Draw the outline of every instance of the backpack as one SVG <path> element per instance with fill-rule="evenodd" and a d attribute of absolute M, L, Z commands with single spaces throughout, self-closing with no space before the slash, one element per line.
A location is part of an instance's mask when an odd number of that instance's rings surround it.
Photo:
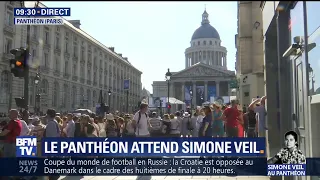
<path fill-rule="evenodd" d="M 141 112 L 139 110 L 139 115 L 138 120 L 136 124 L 137 125 L 140 123 L 141 116 Z M 137 126 L 135 126 L 134 128 L 134 132 L 136 132 L 137 128 Z M 144 113 L 146 117 L 147 119 L 148 117 L 147 113 Z M 138 129 L 138 136 L 139 134 L 139 127 Z"/>

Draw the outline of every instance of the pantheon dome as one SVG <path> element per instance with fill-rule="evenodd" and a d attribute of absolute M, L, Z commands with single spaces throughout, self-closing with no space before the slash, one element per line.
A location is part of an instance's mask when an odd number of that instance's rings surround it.
<path fill-rule="evenodd" d="M 214 27 L 210 25 L 209 19 L 209 15 L 205 10 L 202 15 L 202 19 L 201 26 L 197 29 L 196 29 L 191 38 L 190 47 L 186 49 L 185 54 L 185 68 L 189 67 L 200 62 L 209 65 L 213 66 L 220 67 L 227 69 L 227 61 L 226 57 L 227 55 L 227 51 L 225 47 L 221 46 L 221 41 L 220 36 L 218 32 Z"/>

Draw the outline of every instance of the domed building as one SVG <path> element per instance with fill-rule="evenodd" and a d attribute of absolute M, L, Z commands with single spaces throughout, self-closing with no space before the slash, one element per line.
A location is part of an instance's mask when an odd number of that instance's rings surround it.
<path fill-rule="evenodd" d="M 197 29 L 196 29 L 191 38 L 190 45 L 185 51 L 185 69 L 178 72 L 171 72 L 172 74 L 169 87 L 170 89 L 170 96 L 180 100 L 190 106 L 199 106 L 206 102 L 212 102 L 218 100 L 225 102 L 228 102 L 230 91 L 229 82 L 235 78 L 235 72 L 227 70 L 227 49 L 221 45 L 221 40 L 218 31 L 210 24 L 209 15 L 205 9 L 202 16 L 201 26 Z M 153 98 L 162 99 L 163 103 L 166 104 L 168 83 L 164 81 L 153 81 Z M 174 101 L 169 103 L 174 104 Z"/>
<path fill-rule="evenodd" d="M 187 68 L 191 66 L 200 62 L 208 65 L 220 67 L 227 69 L 227 58 L 226 60 L 227 51 L 225 47 L 221 46 L 221 41 L 220 36 L 218 32 L 214 27 L 210 25 L 209 18 L 208 20 L 209 15 L 205 10 L 202 15 L 202 19 L 201 26 L 193 33 L 190 44 L 190 47 L 186 49 L 185 54 L 185 67 Z"/>

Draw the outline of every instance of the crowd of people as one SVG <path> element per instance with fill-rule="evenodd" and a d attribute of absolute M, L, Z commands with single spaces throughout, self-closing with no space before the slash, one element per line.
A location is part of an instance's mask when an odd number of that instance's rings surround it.
<path fill-rule="evenodd" d="M 48 109 L 45 116 L 39 117 L 32 115 L 27 111 L 20 112 L 12 108 L 8 114 L 10 121 L 4 121 L 0 123 L 1 155 L 5 157 L 15 157 L 15 140 L 17 136 L 36 136 L 38 140 L 38 148 L 41 149 L 41 140 L 45 137 L 65 137 L 69 138 L 76 137 L 251 137 L 264 136 L 260 133 L 261 129 L 266 130 L 265 125 L 261 125 L 266 114 L 264 106 L 265 97 L 262 98 L 253 101 L 248 108 L 248 111 L 240 107 L 238 101 L 234 100 L 228 105 L 221 105 L 218 103 L 214 103 L 209 106 L 199 107 L 192 109 L 188 108 L 183 111 L 179 111 L 172 114 L 164 114 L 162 117 L 155 112 L 149 112 L 147 103 L 142 102 L 138 111 L 134 114 L 126 114 L 117 112 L 113 113 L 108 113 L 103 116 L 97 116 L 93 113 L 89 114 L 76 114 L 69 113 L 62 116 L 53 109 Z"/>

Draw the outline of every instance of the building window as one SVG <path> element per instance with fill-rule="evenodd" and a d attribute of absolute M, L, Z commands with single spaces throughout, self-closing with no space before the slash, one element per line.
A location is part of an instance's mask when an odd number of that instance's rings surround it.
<path fill-rule="evenodd" d="M 42 79 L 41 86 L 41 93 L 46 96 L 48 95 L 49 89 L 49 84 L 47 80 L 45 78 L 43 81 Z"/>
<path fill-rule="evenodd" d="M 90 80 L 91 80 L 91 70 L 92 69 L 88 68 L 87 73 L 87 79 Z"/>
<path fill-rule="evenodd" d="M 90 105 L 91 101 L 91 92 L 88 88 L 87 91 L 87 97 L 88 107 L 90 107 L 91 103 Z"/>
<path fill-rule="evenodd" d="M 60 39 L 57 35 L 56 40 L 56 44 L 55 42 L 56 46 L 56 49 L 59 49 L 60 43 Z"/>
<path fill-rule="evenodd" d="M 54 67 L 55 65 L 54 69 L 57 71 L 59 71 L 60 67 L 59 66 L 59 59 L 57 56 L 55 59 Z"/>
<path fill-rule="evenodd" d="M 206 45 L 206 41 L 203 41 L 203 45 Z"/>
<path fill-rule="evenodd" d="M 62 103 L 62 107 L 66 107 L 67 104 L 69 99 L 68 92 L 68 85 L 66 84 L 64 84 L 63 91 Z"/>
<path fill-rule="evenodd" d="M 94 71 L 93 78 L 96 83 L 96 71 Z"/>
<path fill-rule="evenodd" d="M 72 91 L 71 94 L 72 92 L 71 98 L 72 96 L 72 107 L 74 108 L 76 106 L 76 102 L 77 98 L 76 100 L 77 90 L 75 86 L 72 87 Z"/>
<path fill-rule="evenodd" d="M 10 54 L 10 50 L 12 49 L 12 40 L 8 38 L 6 38 L 5 41 L 5 45 L 4 49 L 5 47 L 4 51 L 5 53 Z"/>
<path fill-rule="evenodd" d="M 65 42 L 65 52 L 68 53 L 68 46 L 69 46 L 68 42 Z M 68 41 L 68 39 L 65 40 Z"/>
<path fill-rule="evenodd" d="M 102 85 L 102 79 L 103 75 L 102 77 L 102 71 L 100 71 L 99 80 L 99 84 Z"/>
<path fill-rule="evenodd" d="M 84 107 L 84 99 L 85 101 L 84 94 L 84 90 L 81 86 L 80 91 L 80 95 L 79 93 L 80 97 L 80 101 L 81 107 Z"/>
<path fill-rule="evenodd" d="M 44 65 L 45 67 L 49 67 L 50 66 L 49 63 L 49 57 L 48 53 L 44 53 Z"/>
<path fill-rule="evenodd" d="M 78 52 L 77 51 L 77 46 L 74 46 L 74 57 L 77 57 Z"/>
<path fill-rule="evenodd" d="M 92 105 L 95 106 L 97 102 L 96 101 L 97 95 L 95 89 L 93 92 L 92 104 L 93 103 Z"/>
<path fill-rule="evenodd" d="M 200 41 L 198 41 L 198 45 L 200 45 Z"/>
<path fill-rule="evenodd" d="M 80 75 L 82 79 L 83 78 L 85 77 L 85 73 L 83 73 L 81 72 L 85 72 L 84 64 L 81 64 L 80 67 L 80 73 L 81 71 Z"/>
<path fill-rule="evenodd" d="M 66 75 L 67 73 L 68 75 L 68 61 L 65 61 L 64 71 Z"/>
<path fill-rule="evenodd" d="M 308 34 L 309 38 L 308 39 L 309 47 L 315 46 L 313 49 L 309 50 L 308 55 L 308 59 L 310 66 L 308 69 L 309 71 L 309 89 L 310 95 L 316 95 L 320 94 L 320 68 L 319 64 L 320 36 L 320 23 L 318 19 L 316 18 L 318 17 L 320 13 L 318 8 L 320 7 L 320 3 L 318 2 L 307 1 L 306 3 L 307 13 L 307 26 Z M 291 10 L 291 16 L 295 17 L 295 19 L 299 19 L 298 23 L 301 22 L 303 23 L 302 18 L 296 17 L 298 15 L 293 15 L 293 13 L 297 14 L 298 13 L 302 14 L 303 13 L 303 9 L 302 2 L 298 2 L 293 10 Z M 297 24 L 296 23 L 298 22 L 293 22 L 295 25 L 291 28 L 294 29 L 296 33 L 293 34 L 292 37 L 296 36 L 302 36 L 304 32 L 301 31 L 297 31 L 298 28 L 304 30 Z M 302 34 L 298 35 L 299 32 L 299 34 L 302 32 Z"/>
<path fill-rule="evenodd" d="M 85 48 L 83 46 L 81 49 L 81 57 L 83 57 L 84 59 L 85 53 Z"/>
<path fill-rule="evenodd" d="M 212 41 L 208 42 L 211 44 L 209 45 L 212 45 Z"/>
<path fill-rule="evenodd" d="M 49 44 L 49 37 L 50 39 L 49 34 L 49 28 L 45 28 L 45 44 Z"/>
<path fill-rule="evenodd" d="M 13 8 L 11 7 L 7 7 L 6 20 L 6 25 L 11 26 L 13 26 L 13 21 L 14 23 L 13 16 Z"/>
<path fill-rule="evenodd" d="M 77 72 L 76 73 L 77 69 L 77 64 L 75 63 L 74 62 L 72 71 L 74 76 L 76 76 Z"/>
<path fill-rule="evenodd" d="M 319 17 L 320 13 L 319 9 L 320 7 L 320 3 L 317 1 L 311 2 L 313 1 L 308 1 L 306 2 L 307 16 L 307 26 L 308 34 L 309 36 L 319 29 L 320 25 L 319 20 L 317 17 Z M 294 10 L 295 10 L 298 5 L 300 2 L 298 2 Z M 296 22 L 292 22 L 295 24 L 296 24 Z M 302 10 L 302 12 L 300 14 L 304 12 Z M 318 43 L 317 46 L 319 45 Z M 303 18 L 303 15 L 302 16 Z"/>
<path fill-rule="evenodd" d="M 54 83 L 53 92 L 52 103 L 53 107 L 57 107 L 58 106 L 59 94 L 59 83 L 57 82 Z"/>
<path fill-rule="evenodd" d="M 2 71 L 1 75 L 0 84 L 0 93 L 1 91 L 0 102 L 3 103 L 7 103 L 8 98 L 9 88 L 9 72 L 7 71 Z"/>

